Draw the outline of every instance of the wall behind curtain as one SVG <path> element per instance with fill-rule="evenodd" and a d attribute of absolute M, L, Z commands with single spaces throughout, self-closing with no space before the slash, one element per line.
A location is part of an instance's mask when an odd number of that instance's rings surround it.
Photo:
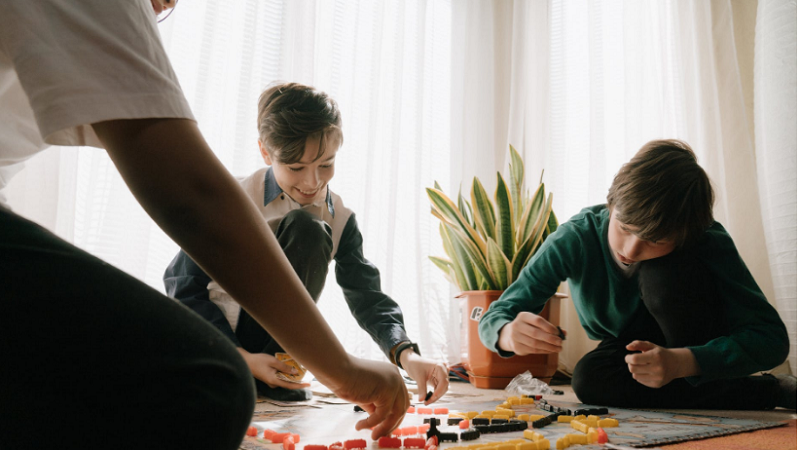
<path fill-rule="evenodd" d="M 244 176 L 264 165 L 257 148 L 256 116 L 258 95 L 273 80 L 295 81 L 312 85 L 330 94 L 339 103 L 343 117 L 344 144 L 337 157 L 336 174 L 330 186 L 355 213 L 364 237 L 365 255 L 381 269 L 383 289 L 402 306 L 409 334 L 426 356 L 458 361 L 457 345 L 448 353 L 447 342 L 458 337 L 452 326 L 455 305 L 447 282 L 427 259 L 428 255 L 441 253 L 437 226 L 423 188 L 437 181 L 449 184 L 450 55 L 450 0 L 399 0 L 375 2 L 364 0 L 244 0 L 227 3 L 182 0 L 168 19 L 159 25 L 163 41 L 201 130 L 216 154 L 234 175 Z M 101 149 L 52 149 L 33 159 L 23 173 L 11 181 L 9 199 L 15 210 L 44 224 L 68 240 L 141 279 L 163 292 L 161 275 L 178 248 L 144 213 L 122 182 L 112 163 Z M 384 355 L 352 318 L 332 272 L 318 305 L 347 350 L 359 356 L 380 359 Z"/>
<path fill-rule="evenodd" d="M 758 176 L 772 178 L 780 167 L 757 166 L 753 132 L 752 90 L 754 1 L 734 4 L 727 0 L 705 1 L 578 0 L 545 2 L 472 0 L 453 3 L 454 43 L 462 39 L 464 46 L 453 49 L 453 143 L 462 153 L 453 157 L 453 189 L 459 180 L 479 176 L 485 185 L 494 187 L 494 171 L 506 172 L 508 142 L 523 152 L 529 186 L 537 182 L 543 168 L 545 186 L 554 193 L 554 209 L 562 222 L 589 205 L 603 203 L 616 171 L 647 141 L 660 138 L 679 138 L 691 144 L 716 189 L 715 217 L 730 231 L 740 253 L 768 298 L 775 304 L 773 279 L 762 220 Z M 571 304 L 563 301 L 562 320 L 571 334 L 561 358 L 562 368 L 569 371 L 581 356 L 596 344 L 586 338 Z M 795 229 L 788 227 L 781 242 L 786 276 L 782 274 L 787 305 L 796 305 L 791 264 L 797 242 L 788 239 Z M 775 213 L 788 218 L 797 212 L 792 180 L 780 185 L 786 190 Z M 767 108 L 774 115 L 791 106 L 796 109 L 795 96 L 786 91 Z M 781 138 L 787 158 L 796 155 L 796 140 Z M 788 43 L 794 40 L 790 25 L 775 33 Z M 794 131 L 791 115 L 775 126 Z M 791 308 L 784 314 L 792 332 Z M 789 160 L 780 159 L 787 169 L 796 170 Z M 796 64 L 787 50 L 782 57 Z M 795 88 L 796 79 L 781 85 Z"/>

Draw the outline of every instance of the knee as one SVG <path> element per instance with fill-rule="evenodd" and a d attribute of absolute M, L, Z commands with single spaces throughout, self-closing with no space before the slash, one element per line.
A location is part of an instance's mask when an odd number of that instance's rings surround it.
<path fill-rule="evenodd" d="M 287 234 L 302 237 L 302 240 L 313 245 L 321 245 L 327 243 L 332 243 L 332 232 L 330 227 L 327 223 L 310 213 L 302 209 L 298 209 L 290 212 L 282 219 L 278 229 L 278 235 L 283 235 Z"/>
<path fill-rule="evenodd" d="M 574 391 L 580 402 L 587 404 L 601 405 L 606 403 L 599 397 L 603 391 L 601 384 L 598 380 L 596 372 L 591 366 L 590 359 L 585 356 L 576 365 L 573 371 L 573 375 L 571 384 Z"/>

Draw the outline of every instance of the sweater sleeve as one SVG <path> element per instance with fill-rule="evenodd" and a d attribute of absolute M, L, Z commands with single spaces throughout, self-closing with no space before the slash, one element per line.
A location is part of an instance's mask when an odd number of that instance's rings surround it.
<path fill-rule="evenodd" d="M 729 335 L 716 338 L 701 346 L 689 347 L 695 356 L 703 375 L 687 378 L 692 385 L 723 378 L 734 378 L 746 376 L 759 371 L 768 370 L 782 363 L 789 354 L 789 339 L 785 325 L 756 283 L 737 250 L 731 237 L 717 222 L 706 234 L 705 241 L 698 246 L 699 255 L 715 277 L 718 292 L 723 301 L 724 307 L 723 313 L 729 324 Z"/>
<path fill-rule="evenodd" d="M 353 213 L 346 223 L 335 259 L 336 263 L 336 277 L 353 316 L 361 328 L 367 332 L 389 358 L 391 349 L 399 343 L 409 339 L 405 330 L 402 312 L 398 304 L 381 290 L 379 269 L 365 258 L 363 252 L 363 240 Z"/>
<path fill-rule="evenodd" d="M 167 295 L 174 298 L 197 313 L 213 325 L 234 342 L 236 346 L 241 346 L 222 310 L 209 299 L 208 284 L 213 280 L 181 249 L 166 270 L 163 279 Z"/>
<path fill-rule="evenodd" d="M 479 324 L 479 336 L 484 345 L 504 357 L 510 357 L 514 354 L 497 348 L 500 330 L 509 322 L 513 321 L 519 313 L 526 311 L 536 314 L 540 313 L 548 300 L 557 290 L 561 282 L 567 279 L 571 273 L 574 261 L 582 258 L 578 235 L 570 222 L 563 224 L 552 234 L 548 237 L 521 272 L 517 280 L 508 287 L 497 301 L 493 302 L 481 318 Z"/>

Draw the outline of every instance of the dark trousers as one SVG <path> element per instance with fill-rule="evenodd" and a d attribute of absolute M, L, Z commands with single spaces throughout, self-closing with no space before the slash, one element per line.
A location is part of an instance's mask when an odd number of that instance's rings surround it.
<path fill-rule="evenodd" d="M 667 256 L 643 262 L 639 270 L 639 283 L 644 307 L 620 337 L 603 339 L 596 349 L 584 356 L 575 367 L 572 384 L 579 399 L 586 404 L 639 408 L 736 409 L 770 409 L 775 407 L 778 391 L 776 378 L 769 376 L 756 376 L 719 380 L 694 386 L 684 379 L 677 379 L 658 389 L 647 387 L 634 380 L 623 358 L 631 353 L 624 348 L 633 340 L 644 340 L 668 348 L 676 348 L 702 345 L 717 337 L 728 335 L 728 329 L 721 298 L 717 294 L 711 276 L 706 268 L 690 254 L 677 252 Z"/>
<path fill-rule="evenodd" d="M 276 237 L 295 271 L 316 303 L 319 299 L 326 280 L 333 249 L 332 231 L 328 224 L 302 209 L 290 211 L 282 220 L 276 231 Z M 272 355 L 284 351 L 281 347 L 258 322 L 257 322 L 242 308 L 235 333 L 243 348 L 252 353 L 264 353 Z M 257 389 L 262 390 L 265 385 L 260 380 L 256 380 Z"/>
<path fill-rule="evenodd" d="M 250 372 L 230 340 L 192 311 L 121 271 L 62 240 L 37 225 L 0 207 L 0 404 L 0 449 L 80 448 L 157 449 L 163 448 L 236 449 L 239 445 L 252 416 L 255 398 Z"/>

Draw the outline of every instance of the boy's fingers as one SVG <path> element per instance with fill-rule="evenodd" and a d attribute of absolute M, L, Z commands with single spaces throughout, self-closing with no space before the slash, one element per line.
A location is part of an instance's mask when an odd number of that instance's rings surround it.
<path fill-rule="evenodd" d="M 386 406 L 369 405 L 372 410 L 369 417 L 361 420 L 356 423 L 356 430 L 360 430 L 373 427 L 371 436 L 374 441 L 380 437 L 389 435 L 400 423 L 404 417 L 408 402 L 406 398 L 401 399 L 396 397 L 393 402 Z M 400 407 L 397 402 L 401 402 L 405 405 Z M 402 411 L 400 414 L 396 411 Z M 367 411 L 370 409 L 363 408 Z"/>
<path fill-rule="evenodd" d="M 629 343 L 625 348 L 630 351 L 640 351 L 644 352 L 655 348 L 655 345 L 647 341 L 642 341 L 636 340 Z"/>
<path fill-rule="evenodd" d="M 431 383 L 434 387 L 433 394 L 429 400 L 424 403 L 427 405 L 433 403 L 443 396 L 447 392 L 449 385 L 449 370 L 442 364 L 437 364 L 430 379 Z"/>

